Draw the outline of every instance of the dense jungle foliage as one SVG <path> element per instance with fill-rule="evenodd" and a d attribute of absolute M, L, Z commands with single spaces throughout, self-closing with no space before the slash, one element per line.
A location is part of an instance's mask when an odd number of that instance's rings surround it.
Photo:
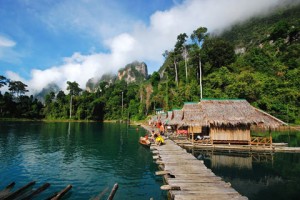
<path fill-rule="evenodd" d="M 37 118 L 56 119 L 105 120 L 116 119 L 144 119 L 147 115 L 155 113 L 155 109 L 161 108 L 165 111 L 182 107 L 184 102 L 193 101 L 199 101 L 201 97 L 206 98 L 239 98 L 248 100 L 251 104 L 273 115 L 286 122 L 300 124 L 300 27 L 300 5 L 279 10 L 268 16 L 253 18 L 241 24 L 237 24 L 220 35 L 213 35 L 204 27 L 199 27 L 189 36 L 185 33 L 179 34 L 173 49 L 161 53 L 166 59 L 158 72 L 154 72 L 148 79 L 141 84 L 133 83 L 128 84 L 123 80 L 112 83 L 102 81 L 95 92 L 82 91 L 76 82 L 68 82 L 68 95 L 61 91 L 57 93 L 51 92 L 46 95 L 44 105 L 31 96 L 25 96 L 27 86 L 18 81 L 9 81 L 4 76 L 0 76 L 0 87 L 8 84 L 9 92 L 0 95 L 0 117 L 9 117 Z"/>

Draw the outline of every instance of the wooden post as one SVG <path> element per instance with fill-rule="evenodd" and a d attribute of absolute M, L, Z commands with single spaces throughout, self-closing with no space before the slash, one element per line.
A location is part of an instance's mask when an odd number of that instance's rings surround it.
<path fill-rule="evenodd" d="M 194 127 L 192 125 L 192 145 L 194 145 Z"/>
<path fill-rule="evenodd" d="M 269 133 L 270 143 L 270 147 L 273 148 L 272 141 L 271 128 L 269 126 Z"/>
<path fill-rule="evenodd" d="M 113 188 L 107 200 L 113 200 L 115 194 L 118 188 L 118 184 L 116 183 Z"/>

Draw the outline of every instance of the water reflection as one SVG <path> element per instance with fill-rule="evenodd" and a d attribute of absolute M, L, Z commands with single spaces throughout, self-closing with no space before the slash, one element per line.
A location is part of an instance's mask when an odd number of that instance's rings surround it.
<path fill-rule="evenodd" d="M 260 200 L 264 199 L 298 199 L 300 195 L 300 154 L 282 153 L 264 153 L 242 152 L 223 151 L 201 150 L 195 150 L 195 149 L 190 152 L 198 159 L 203 160 L 205 165 L 213 171 L 218 176 L 222 177 L 224 181 L 229 182 L 239 192 L 250 199 Z"/>
<path fill-rule="evenodd" d="M 228 167 L 239 168 L 252 169 L 252 163 L 273 163 L 274 159 L 274 153 L 268 153 L 270 152 L 265 153 L 249 152 L 237 152 L 225 151 L 203 150 L 192 150 L 192 153 L 197 159 L 201 160 L 205 160 L 210 162 L 212 168 Z"/>

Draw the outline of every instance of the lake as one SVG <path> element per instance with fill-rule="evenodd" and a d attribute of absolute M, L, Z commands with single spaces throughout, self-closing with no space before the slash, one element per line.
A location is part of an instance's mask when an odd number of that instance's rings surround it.
<path fill-rule="evenodd" d="M 166 193 L 159 190 L 162 183 L 162 178 L 154 175 L 157 170 L 157 165 L 153 163 L 151 151 L 138 144 L 138 138 L 147 132 L 140 127 L 123 124 L 103 123 L 78 123 L 14 122 L 0 122 L 0 188 L 4 188 L 8 183 L 16 181 L 16 189 L 32 181 L 36 181 L 34 188 L 36 188 L 47 182 L 51 184 L 49 188 L 39 195 L 39 200 L 49 196 L 55 192 L 61 190 L 70 183 L 73 187 L 67 195 L 65 199 L 89 199 L 96 196 L 102 196 L 103 200 L 107 198 L 114 184 L 118 183 L 119 187 L 114 199 L 145 199 L 149 200 L 152 196 L 155 199 L 166 199 Z"/>
<path fill-rule="evenodd" d="M 143 128 L 124 124 L 104 123 L 75 123 L 17 122 L 0 122 L 0 188 L 4 187 L 12 181 L 16 181 L 16 189 L 34 180 L 36 181 L 35 189 L 48 181 L 52 186 L 38 196 L 40 200 L 71 184 L 73 187 L 64 199 L 87 199 L 104 194 L 101 199 L 106 199 L 115 182 L 119 184 L 119 188 L 114 199 L 153 199 L 167 199 L 166 192 L 161 191 L 160 187 L 163 183 L 162 178 L 154 175 L 158 167 L 153 161 L 151 151 L 138 144 L 138 138 L 146 133 Z M 286 199 L 300 199 L 300 154 L 290 153 L 264 153 L 260 154 L 245 152 L 221 151 L 206 151 L 192 150 L 191 153 L 197 158 L 204 161 L 205 165 L 224 180 L 229 183 L 239 192 L 251 200 Z M 290 146 L 300 146 L 300 136 L 299 132 L 273 133 L 274 142 L 289 142 Z"/>

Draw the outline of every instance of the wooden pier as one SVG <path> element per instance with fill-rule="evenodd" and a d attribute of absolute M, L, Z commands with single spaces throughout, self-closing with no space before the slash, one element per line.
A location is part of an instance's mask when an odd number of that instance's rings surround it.
<path fill-rule="evenodd" d="M 236 200 L 243 199 L 243 200 L 248 198 L 239 194 L 236 190 L 232 188 L 230 183 L 224 182 L 221 178 L 217 176 L 209 169 L 204 165 L 203 161 L 198 160 L 192 155 L 172 141 L 167 139 L 166 144 L 159 146 L 154 145 L 150 148 L 154 154 L 153 158 L 159 166 L 160 171 L 156 172 L 156 175 L 163 175 L 166 185 L 161 186 L 161 190 L 168 190 L 171 199 L 178 200 L 190 200 L 207 199 L 211 200 L 236 199 Z"/>

